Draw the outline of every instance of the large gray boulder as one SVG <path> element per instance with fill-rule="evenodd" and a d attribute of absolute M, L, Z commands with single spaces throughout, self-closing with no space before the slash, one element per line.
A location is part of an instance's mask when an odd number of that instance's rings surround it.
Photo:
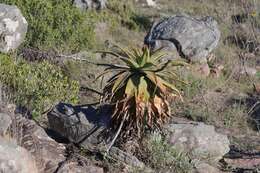
<path fill-rule="evenodd" d="M 74 0 L 73 2 L 74 6 L 82 10 L 92 9 L 96 9 L 98 10 L 106 8 L 107 0 Z"/>
<path fill-rule="evenodd" d="M 16 6 L 12 6 L 3 4 L 0 4 L 0 37 L 1 35 L 0 42 L 0 52 L 6 53 L 10 51 L 15 49 L 23 42 L 26 35 L 28 23 L 21 13 L 21 12 Z"/>
<path fill-rule="evenodd" d="M 229 147 L 229 141 L 226 135 L 223 135 L 216 132 L 214 126 L 208 125 L 201 123 L 193 124 L 187 123 L 185 124 L 170 124 L 166 126 L 166 132 L 168 136 L 169 143 L 179 150 L 190 154 L 192 159 L 197 160 L 212 161 L 210 162 L 214 163 L 218 162 L 225 154 L 229 152 L 230 148 Z"/>
<path fill-rule="evenodd" d="M 19 146 L 13 141 L 9 141 L 1 137 L 0 138 L 0 172 L 3 173 L 38 173 L 35 162 L 31 154 L 25 149 Z"/>
<path fill-rule="evenodd" d="M 192 61 L 197 62 L 207 62 L 207 57 L 217 46 L 220 39 L 220 33 L 217 22 L 211 17 L 206 17 L 199 19 L 184 15 L 177 15 L 177 16 L 165 18 L 158 22 L 154 24 L 150 31 L 146 36 L 144 42 L 148 45 L 154 49 L 158 49 L 162 46 L 173 52 L 177 52 L 182 58 L 186 58 Z"/>

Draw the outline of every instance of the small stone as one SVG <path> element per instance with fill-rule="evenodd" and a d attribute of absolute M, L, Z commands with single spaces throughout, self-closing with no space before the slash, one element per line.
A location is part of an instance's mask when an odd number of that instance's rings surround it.
<path fill-rule="evenodd" d="M 224 69 L 224 66 L 223 65 L 219 65 L 217 66 L 216 66 L 211 69 L 210 70 L 210 74 L 212 77 L 219 78 L 223 69 Z"/>
<path fill-rule="evenodd" d="M 196 72 L 202 77 L 208 77 L 210 74 L 210 69 L 207 63 L 203 63 L 205 64 L 198 64 L 194 65 L 195 67 Z"/>

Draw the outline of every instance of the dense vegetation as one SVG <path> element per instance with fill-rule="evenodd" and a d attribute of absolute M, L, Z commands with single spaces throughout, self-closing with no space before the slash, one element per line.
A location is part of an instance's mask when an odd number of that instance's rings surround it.
<path fill-rule="evenodd" d="M 14 60 L 14 58 L 6 55 L 0 55 L 0 82 L 8 86 L 13 93 L 13 98 L 16 103 L 21 106 L 25 107 L 30 110 L 33 116 L 35 117 L 39 115 L 60 101 L 65 101 L 73 103 L 77 103 L 78 99 L 78 91 L 79 89 L 78 82 L 68 79 L 63 73 L 61 69 L 47 62 L 35 63 L 31 64 L 21 60 Z"/>

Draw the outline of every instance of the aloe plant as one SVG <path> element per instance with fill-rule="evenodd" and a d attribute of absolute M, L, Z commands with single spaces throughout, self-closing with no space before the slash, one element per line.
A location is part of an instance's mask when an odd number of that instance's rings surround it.
<path fill-rule="evenodd" d="M 173 72 L 166 71 L 166 66 L 173 65 L 177 66 L 186 64 L 185 62 L 179 61 L 162 61 L 166 54 L 160 50 L 153 52 L 147 47 L 141 48 L 128 48 L 124 49 L 119 47 L 121 53 L 109 52 L 104 52 L 120 58 L 123 61 L 125 65 L 116 65 L 110 64 L 100 76 L 104 75 L 111 72 L 116 72 L 116 74 L 109 79 L 103 91 L 104 94 L 103 101 L 110 103 L 113 107 L 113 113 L 111 121 L 111 126 L 116 129 L 120 126 L 123 128 L 123 132 L 129 134 L 137 134 L 140 138 L 146 128 L 152 129 L 156 128 L 160 128 L 162 124 L 167 122 L 171 116 L 168 100 L 171 97 L 176 97 L 181 98 L 180 90 L 175 86 L 176 82 L 182 82 L 177 74 Z"/>

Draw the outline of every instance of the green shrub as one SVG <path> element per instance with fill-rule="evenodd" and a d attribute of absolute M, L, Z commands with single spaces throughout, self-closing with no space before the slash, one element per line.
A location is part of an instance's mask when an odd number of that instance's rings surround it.
<path fill-rule="evenodd" d="M 33 116 L 35 117 L 39 115 L 55 104 L 60 101 L 65 101 L 73 103 L 77 103 L 78 99 L 78 94 L 79 86 L 77 82 L 69 80 L 62 72 L 60 68 L 57 67 L 46 62 L 36 63 L 29 64 L 23 61 L 16 61 L 12 58 L 5 55 L 0 55 L 0 82 L 8 86 L 13 92 L 14 100 L 18 105 L 23 106 L 30 110 Z"/>
<path fill-rule="evenodd" d="M 25 46 L 35 47 L 41 49 L 49 49 L 51 48 L 56 49 L 59 51 L 67 52 L 71 52 L 78 51 L 82 49 L 88 49 L 92 48 L 95 44 L 94 22 L 95 18 L 93 18 L 87 13 L 82 12 L 76 8 L 72 6 L 71 0 L 1 0 L 1 3 L 4 3 L 18 6 L 18 7 L 22 12 L 29 24 L 27 36 Z"/>

